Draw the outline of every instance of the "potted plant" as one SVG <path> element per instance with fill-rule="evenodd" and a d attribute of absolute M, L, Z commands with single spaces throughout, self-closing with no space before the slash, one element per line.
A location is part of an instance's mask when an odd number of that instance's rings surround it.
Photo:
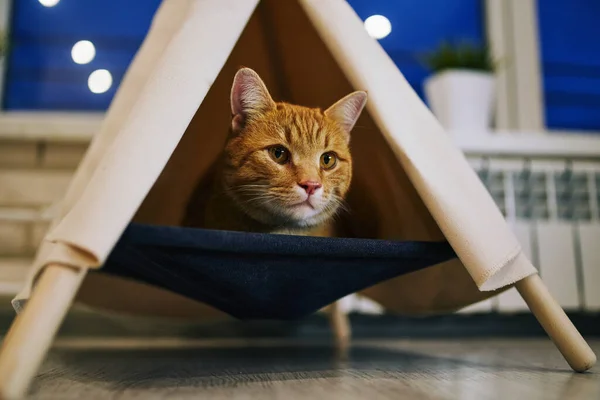
<path fill-rule="evenodd" d="M 495 95 L 494 64 L 486 47 L 479 47 L 467 44 L 453 46 L 447 43 L 443 43 L 438 50 L 425 57 L 425 63 L 432 70 L 432 75 L 424 81 L 425 95 L 431 109 L 444 127 L 449 130 L 470 131 L 480 131 L 489 130 L 491 124 Z"/>
<path fill-rule="evenodd" d="M 7 51 L 8 45 L 8 41 L 7 36 L 5 32 L 0 31 L 0 59 L 1 61 L 4 57 Z"/>

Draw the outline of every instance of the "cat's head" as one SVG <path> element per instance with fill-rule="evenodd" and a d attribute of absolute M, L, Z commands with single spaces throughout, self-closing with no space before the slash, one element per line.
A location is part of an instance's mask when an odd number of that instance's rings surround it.
<path fill-rule="evenodd" d="M 223 181 L 226 191 L 249 216 L 266 225 L 289 228 L 305 228 L 319 224 L 330 218 L 338 211 L 349 188 L 352 174 L 352 162 L 349 148 L 350 132 L 367 101 L 367 94 L 361 91 L 355 92 L 343 98 L 324 111 L 274 101 L 260 77 L 252 69 L 242 68 L 235 76 L 231 93 L 232 125 L 232 135 L 226 146 Z"/>

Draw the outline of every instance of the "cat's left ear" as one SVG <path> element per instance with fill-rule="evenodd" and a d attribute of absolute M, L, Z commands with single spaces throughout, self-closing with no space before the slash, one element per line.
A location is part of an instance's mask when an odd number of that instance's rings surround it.
<path fill-rule="evenodd" d="M 347 133 L 349 134 L 359 117 L 367 101 L 367 93 L 363 91 L 356 91 L 346 96 L 327 109 L 324 113 L 327 117 L 331 118 L 338 122 Z"/>

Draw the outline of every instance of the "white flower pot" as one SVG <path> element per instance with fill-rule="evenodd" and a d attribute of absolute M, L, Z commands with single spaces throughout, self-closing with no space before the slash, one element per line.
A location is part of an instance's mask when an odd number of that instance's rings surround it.
<path fill-rule="evenodd" d="M 448 70 L 431 76 L 425 81 L 424 86 L 426 98 L 433 113 L 447 130 L 460 131 L 486 131 L 490 128 L 492 117 L 492 112 L 495 100 L 495 80 L 493 74 L 479 71 L 455 69 L 457 70 Z"/>

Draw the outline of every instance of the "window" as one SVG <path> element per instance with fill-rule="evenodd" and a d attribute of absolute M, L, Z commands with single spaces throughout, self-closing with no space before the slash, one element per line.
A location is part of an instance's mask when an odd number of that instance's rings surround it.
<path fill-rule="evenodd" d="M 128 1 L 126 6 L 119 0 L 62 0 L 53 7 L 45 7 L 39 1 L 12 1 L 11 34 L 12 51 L 7 64 L 7 76 L 4 95 L 4 108 L 11 110 L 106 110 L 116 89 L 135 53 L 143 40 L 160 0 Z M 89 62 L 81 65 L 74 62 L 71 53 L 73 46 L 80 40 L 90 41 L 95 46 L 95 57 Z M 92 93 L 88 84 L 89 77 L 96 70 L 108 70 L 112 78 L 109 88 L 101 93 Z M 91 87 L 105 89 L 108 81 L 104 72 L 104 79 L 100 83 L 96 78 Z"/>
<path fill-rule="evenodd" d="M 45 7 L 38 1 L 14 1 L 11 21 L 12 51 L 7 67 L 7 82 L 4 95 L 4 108 L 11 110 L 103 110 L 107 108 L 130 62 L 143 40 L 160 0 L 131 1 L 124 6 L 122 0 L 91 0 L 81 1 L 63 0 L 50 7 Z M 422 83 L 429 73 L 421 62 L 421 56 L 426 52 L 433 50 L 444 40 L 455 41 L 464 40 L 477 44 L 484 40 L 482 0 L 408 0 L 398 1 L 376 0 L 350 0 L 351 4 L 363 20 L 374 14 L 385 15 L 392 22 L 392 33 L 380 42 L 418 93 L 423 97 Z M 113 80 L 105 79 L 99 94 L 98 85 L 88 85 L 89 75 L 98 70 L 107 70 Z M 81 46 L 79 57 L 72 58 L 72 48 L 79 41 L 90 41 Z M 88 63 L 78 63 L 82 59 L 87 61 L 93 51 L 94 55 Z"/>
<path fill-rule="evenodd" d="M 540 0 L 537 6 L 543 93 L 544 107 L 546 124 L 549 129 L 572 130 L 591 130 L 600 131 L 600 41 L 600 25 L 597 20 L 600 15 L 600 3 L 596 0 Z"/>
<path fill-rule="evenodd" d="M 595 0 L 347 0 L 363 21 L 373 15 L 384 15 L 391 23 L 391 33 L 379 41 L 419 95 L 423 98 L 423 82 L 430 73 L 422 64 L 422 55 L 433 50 L 444 41 L 456 42 L 467 41 L 477 45 L 485 43 L 488 31 L 491 43 L 502 62 L 498 74 L 498 105 L 496 121 L 499 128 L 520 131 L 537 131 L 545 129 L 568 131 L 586 130 L 600 132 L 600 41 L 600 25 L 595 21 L 600 12 L 600 2 Z M 144 38 L 160 0 L 129 1 L 125 6 L 122 0 L 43 0 L 55 5 L 47 8 L 38 0 L 12 0 L 10 27 L 12 51 L 7 63 L 2 106 L 10 110 L 106 110 L 128 66 Z M 89 41 L 83 45 L 76 63 L 71 53 L 73 46 L 79 41 Z"/>

